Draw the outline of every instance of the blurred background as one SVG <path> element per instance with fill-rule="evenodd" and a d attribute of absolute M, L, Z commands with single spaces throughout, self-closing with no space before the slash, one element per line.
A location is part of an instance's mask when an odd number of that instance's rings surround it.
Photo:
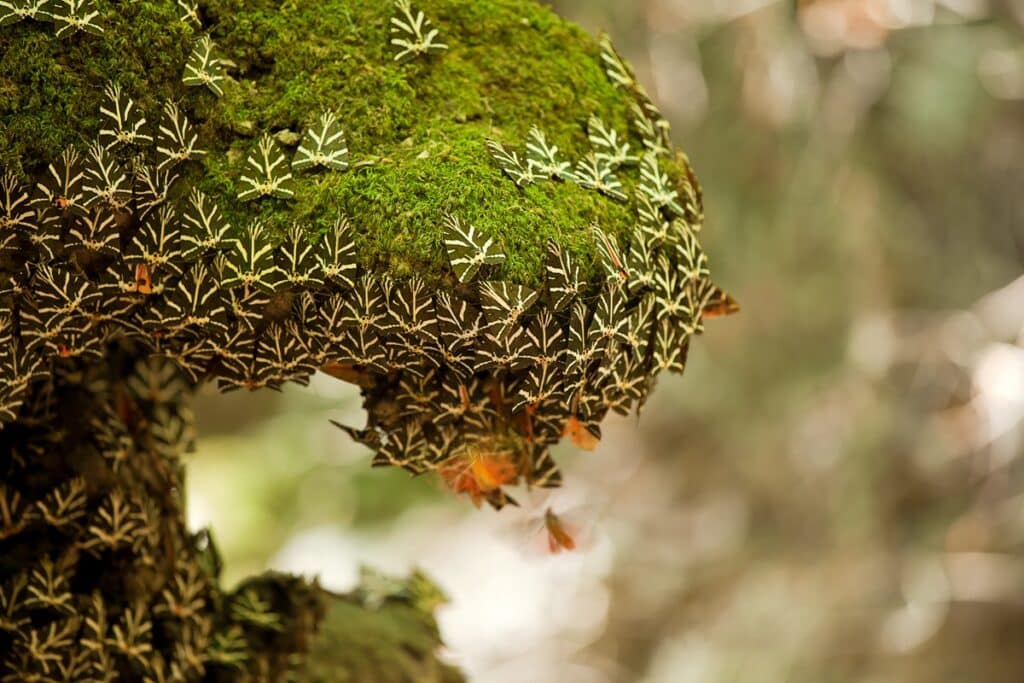
<path fill-rule="evenodd" d="M 593 31 L 607 30 L 652 89 L 705 185 L 708 222 L 702 235 L 718 280 L 743 304 L 742 315 L 714 322 L 693 347 L 686 377 L 664 380 L 640 419 L 611 419 L 597 453 L 559 449 L 568 485 L 549 500 L 532 499 L 518 512 L 477 511 L 433 482 L 369 468 L 369 456 L 326 420 L 363 424 L 357 392 L 329 378 L 279 394 L 206 399 L 200 403 L 200 451 L 190 461 L 190 513 L 194 526 L 212 524 L 225 559 L 228 583 L 268 567 L 319 575 L 326 587 L 345 591 L 357 582 L 361 562 L 401 575 L 419 565 L 452 597 L 439 615 L 447 656 L 474 680 L 490 683 L 1014 682 L 1024 678 L 1024 278 L 1024 0 L 711 0 L 558 0 L 553 7 Z M 538 516 L 548 504 L 581 526 L 581 550 L 549 557 L 539 551 Z"/>

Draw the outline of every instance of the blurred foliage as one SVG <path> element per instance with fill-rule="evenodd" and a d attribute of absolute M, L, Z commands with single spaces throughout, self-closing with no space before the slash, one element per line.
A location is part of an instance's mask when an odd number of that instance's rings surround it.
<path fill-rule="evenodd" d="M 722 283 L 744 306 L 743 314 L 714 324 L 694 346 L 686 378 L 663 382 L 639 423 L 619 420 L 596 455 L 561 454 L 570 486 L 605 496 L 598 523 L 613 550 L 607 568 L 591 552 L 580 561 L 598 581 L 558 578 L 572 610 L 598 609 L 603 635 L 535 624 L 536 648 L 524 632 L 509 632 L 502 652 L 511 669 L 458 648 L 462 632 L 451 626 L 452 656 L 483 681 L 552 680 L 576 682 L 1013 682 L 1024 680 L 1020 639 L 1024 629 L 1024 428 L 1024 282 L 1018 282 L 1024 253 L 1024 126 L 1024 3 L 977 0 L 819 0 L 813 1 L 557 0 L 556 9 L 592 30 L 608 29 L 675 123 L 674 139 L 688 152 L 705 186 L 708 222 L 703 239 Z M 463 510 L 434 484 L 367 469 L 367 460 L 325 421 L 356 403 L 324 382 L 309 392 L 288 392 L 273 406 L 245 406 L 232 416 L 199 411 L 207 432 L 230 428 L 232 434 L 207 440 L 191 474 L 201 504 L 233 511 L 229 521 L 212 511 L 232 576 L 260 568 L 297 533 L 326 524 L 358 537 L 408 538 L 393 530 L 407 528 L 439 547 L 452 534 L 452 510 Z M 443 576 L 429 566 L 460 606 L 461 582 L 481 583 L 475 569 Z M 500 619 L 477 604 L 467 604 L 479 612 L 477 630 Z M 446 509 L 432 528 L 416 509 Z M 532 595 L 497 595 L 502 604 L 529 601 Z M 259 449 L 254 458 L 228 458 L 238 449 Z"/>

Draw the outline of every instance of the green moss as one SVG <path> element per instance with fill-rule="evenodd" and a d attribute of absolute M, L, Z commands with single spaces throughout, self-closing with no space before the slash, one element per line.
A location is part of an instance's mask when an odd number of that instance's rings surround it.
<path fill-rule="evenodd" d="M 537 124 L 573 160 L 589 151 L 584 122 L 595 113 L 624 133 L 628 129 L 626 96 L 612 86 L 601 69 L 596 40 L 529 0 L 420 0 L 417 4 L 433 22 L 450 48 L 445 54 L 406 64 L 395 64 L 388 31 L 393 4 L 382 0 L 329 0 L 322 2 L 254 0 L 207 0 L 200 7 L 222 54 L 237 64 L 223 98 L 181 85 L 181 72 L 193 40 L 192 31 L 178 20 L 174 2 L 103 2 L 105 37 L 79 35 L 59 42 L 46 24 L 26 22 L 0 32 L 0 162 L 33 170 L 70 142 L 80 143 L 96 135 L 103 82 L 117 79 L 156 122 L 162 99 L 181 100 L 211 148 L 200 184 L 218 199 L 236 227 L 258 217 L 278 231 L 298 221 L 316 233 L 331 223 L 339 209 L 349 212 L 358 227 L 357 243 L 363 263 L 399 274 L 419 272 L 435 278 L 443 273 L 442 214 L 452 211 L 498 240 L 508 255 L 507 264 L 490 276 L 534 285 L 541 281 L 545 240 L 552 237 L 568 247 L 592 275 L 595 251 L 585 229 L 595 221 L 614 234 L 625 234 L 634 227 L 631 208 L 567 183 L 543 183 L 520 190 L 491 161 L 484 144 L 488 135 L 520 148 L 530 127 Z M 245 158 L 262 132 L 301 132 L 327 108 L 336 111 L 344 122 L 356 168 L 345 173 L 303 175 L 295 201 L 236 202 L 238 175 Z"/>

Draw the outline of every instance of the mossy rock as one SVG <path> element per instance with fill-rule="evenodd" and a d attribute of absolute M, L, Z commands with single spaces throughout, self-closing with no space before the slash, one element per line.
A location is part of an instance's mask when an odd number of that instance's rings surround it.
<path fill-rule="evenodd" d="M 698 239 L 703 219 L 700 188 L 684 154 L 672 150 L 666 121 L 606 39 L 597 40 L 528 0 L 423 0 L 412 10 L 403 0 L 229 1 L 0 0 L 0 658 L 0 683 L 10 680 L 146 680 L 284 680 L 299 670 L 329 596 L 301 581 L 274 575 L 253 579 L 229 594 L 218 586 L 218 562 L 207 535 L 192 533 L 184 524 L 181 454 L 192 445 L 190 394 L 204 381 L 226 390 L 276 388 L 323 371 L 361 387 L 369 423 L 347 433 L 375 450 L 374 464 L 440 474 L 453 490 L 499 508 L 510 502 L 506 486 L 555 487 L 562 478 L 547 448 L 566 436 L 587 449 L 596 445 L 605 415 L 639 410 L 662 372 L 683 372 L 690 343 L 708 317 L 734 311 L 734 302 L 714 285 Z M 333 140 L 311 170 L 287 160 L 305 158 L 318 132 Z M 428 656 L 429 675 L 446 681 L 452 673 Z M 422 49 L 402 60 L 400 41 L 412 38 Z M 433 634 L 415 635 L 418 651 L 430 650 Z M 418 30 L 421 10 L 439 33 Z"/>

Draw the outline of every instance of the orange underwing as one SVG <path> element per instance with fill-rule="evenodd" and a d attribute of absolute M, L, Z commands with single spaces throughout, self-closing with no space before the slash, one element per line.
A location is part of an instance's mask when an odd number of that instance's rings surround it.
<path fill-rule="evenodd" d="M 559 517 L 555 514 L 550 507 L 545 511 L 544 524 L 547 535 L 548 551 L 553 554 L 557 554 L 563 550 L 572 551 L 577 548 L 577 543 L 573 536 Z"/>
<path fill-rule="evenodd" d="M 702 319 L 708 319 L 728 316 L 740 312 L 740 305 L 728 294 L 721 290 L 716 288 L 713 294 L 705 305 L 702 310 Z"/>

